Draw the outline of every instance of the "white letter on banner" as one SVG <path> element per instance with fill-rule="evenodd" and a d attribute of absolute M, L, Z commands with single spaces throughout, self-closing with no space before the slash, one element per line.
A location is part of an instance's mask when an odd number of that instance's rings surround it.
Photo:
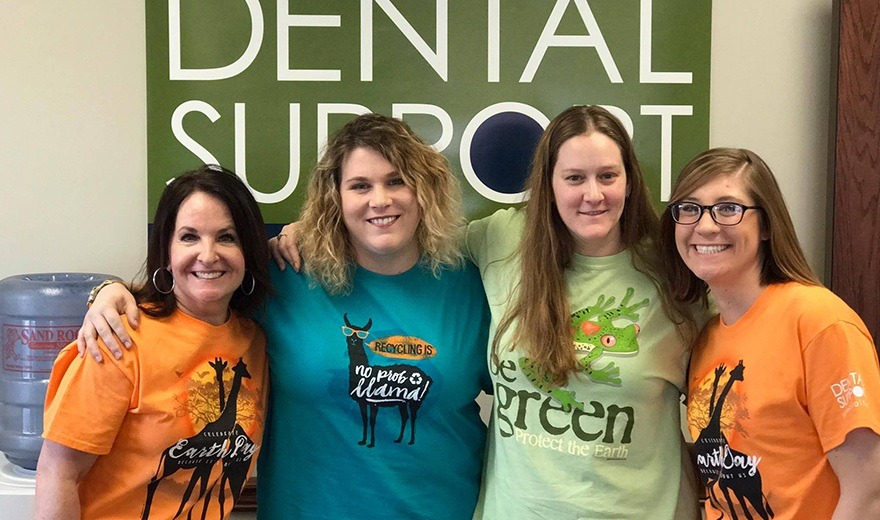
<path fill-rule="evenodd" d="M 633 122 L 628 113 L 621 108 L 613 105 L 598 105 L 607 110 L 618 119 L 619 119 L 631 139 L 634 137 L 634 127 Z"/>
<path fill-rule="evenodd" d="M 432 52 L 429 46 L 418 34 L 412 26 L 389 0 L 361 0 L 361 81 L 372 81 L 373 65 L 373 53 L 372 46 L 373 24 L 372 7 L 373 1 L 385 12 L 394 24 L 413 45 L 419 53 L 437 73 L 443 81 L 448 81 L 448 0 L 436 0 L 436 52 Z"/>
<path fill-rule="evenodd" d="M 451 142 L 453 137 L 453 121 L 447 112 L 439 106 L 428 104 L 392 103 L 392 116 L 401 120 L 405 114 L 426 114 L 434 117 L 441 123 L 441 135 L 437 142 L 430 145 L 440 153 L 447 148 Z"/>
<path fill-rule="evenodd" d="M 693 106 L 689 105 L 643 105 L 641 108 L 641 115 L 657 115 L 661 116 L 661 192 L 660 196 L 662 202 L 668 202 L 671 191 L 671 185 L 672 135 L 672 116 L 689 116 L 693 115 Z"/>
<path fill-rule="evenodd" d="M 209 164 L 219 164 L 219 161 L 211 153 L 189 136 L 183 128 L 182 120 L 189 112 L 198 112 L 204 114 L 212 123 L 221 117 L 218 111 L 206 102 L 195 100 L 191 100 L 183 103 L 178 106 L 173 113 L 171 119 L 171 126 L 172 132 L 176 139 L 188 150 L 204 163 Z"/>
<path fill-rule="evenodd" d="M 219 80 L 233 77 L 244 71 L 254 60 L 260 49 L 264 31 L 262 12 L 259 0 L 245 0 L 250 13 L 251 21 L 251 27 L 250 40 L 244 53 L 233 63 L 223 67 L 203 69 L 182 69 L 181 64 L 181 41 L 180 0 L 169 0 L 168 12 L 169 18 L 169 80 Z"/>
<path fill-rule="evenodd" d="M 567 35 L 559 35 L 555 34 L 570 0 L 557 0 L 539 39 L 519 81 L 527 83 L 531 82 L 548 48 L 552 46 L 559 47 L 594 47 L 604 67 L 611 83 L 622 83 L 623 81 L 598 25 L 588 4 L 587 0 L 573 0 L 589 34 L 585 36 Z"/>
<path fill-rule="evenodd" d="M 270 204 L 281 202 L 291 195 L 295 189 L 298 182 L 300 161 L 300 105 L 292 102 L 289 106 L 289 170 L 288 179 L 283 188 L 273 193 L 264 193 L 256 190 L 248 183 L 246 171 L 246 144 L 245 103 L 235 103 L 235 121 L 234 125 L 235 143 L 235 166 L 236 173 L 246 184 L 257 202 Z"/>
<path fill-rule="evenodd" d="M 322 158 L 328 135 L 328 120 L 330 114 L 351 114 L 357 116 L 373 112 L 369 108 L 358 104 L 336 103 L 317 103 L 317 156 L 319 161 Z"/>
<path fill-rule="evenodd" d="M 652 0 L 641 0 L 640 27 L 640 83 L 671 83 L 692 84 L 692 72 L 652 72 Z"/>
<path fill-rule="evenodd" d="M 341 72 L 337 69 L 289 69 L 290 62 L 289 27 L 341 27 L 341 19 L 340 15 L 289 15 L 288 0 L 277 0 L 277 81 L 341 81 Z"/>
<path fill-rule="evenodd" d="M 500 82 L 500 0 L 488 0 L 488 12 L 487 45 L 488 52 L 487 59 L 487 82 Z"/>

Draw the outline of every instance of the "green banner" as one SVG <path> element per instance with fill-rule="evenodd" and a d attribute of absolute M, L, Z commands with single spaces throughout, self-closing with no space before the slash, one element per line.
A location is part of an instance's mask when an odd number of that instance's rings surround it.
<path fill-rule="evenodd" d="M 285 223 L 296 217 L 305 192 L 306 179 L 326 138 L 356 114 L 372 111 L 401 117 L 446 156 L 461 179 L 467 215 L 475 218 L 522 198 L 521 189 L 533 149 L 543 127 L 560 111 L 574 104 L 602 104 L 620 117 L 630 130 L 657 207 L 667 197 L 673 177 L 692 156 L 708 147 L 711 1 L 591 0 L 173 0 L 146 2 L 149 214 L 153 212 L 167 180 L 204 162 L 219 162 L 245 179 L 259 201 L 266 223 Z"/>

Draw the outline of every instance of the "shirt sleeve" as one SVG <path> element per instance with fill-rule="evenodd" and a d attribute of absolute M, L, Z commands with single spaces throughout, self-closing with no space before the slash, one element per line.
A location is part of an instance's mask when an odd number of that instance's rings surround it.
<path fill-rule="evenodd" d="M 823 448 L 826 452 L 841 445 L 849 432 L 865 426 L 880 434 L 880 374 L 876 349 L 869 335 L 857 325 L 843 321 L 837 321 L 820 332 L 804 349 L 804 362 L 807 408 L 819 435 Z"/>
<path fill-rule="evenodd" d="M 45 404 L 43 437 L 70 448 L 97 455 L 105 455 L 109 452 L 131 404 L 134 385 L 131 378 L 116 363 L 109 361 L 112 357 L 108 351 L 104 351 L 105 363 L 98 363 L 87 355 L 81 358 L 77 354 L 76 345 L 72 344 L 61 351 L 52 370 Z M 136 352 L 126 352 L 125 356 L 135 356 Z"/>
<path fill-rule="evenodd" d="M 480 261 L 485 250 L 484 246 L 488 232 L 490 217 L 486 217 L 481 219 L 470 221 L 467 227 L 466 238 L 466 252 L 468 256 L 477 266 L 481 265 Z"/>
<path fill-rule="evenodd" d="M 493 261 L 508 257 L 516 251 L 522 238 L 525 217 L 523 211 L 511 207 L 495 211 L 492 215 L 469 223 L 466 238 L 466 246 L 469 257 L 482 272 Z"/>

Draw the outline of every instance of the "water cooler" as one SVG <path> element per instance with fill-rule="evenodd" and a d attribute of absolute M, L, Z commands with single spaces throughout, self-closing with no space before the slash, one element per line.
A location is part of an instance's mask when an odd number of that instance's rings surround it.
<path fill-rule="evenodd" d="M 90 288 L 113 276 L 85 273 L 52 273 L 11 276 L 0 281 L 0 378 L 0 486 L 0 508 L 3 518 L 32 518 L 36 463 L 42 443 L 43 407 L 49 377 L 55 357 L 60 349 L 74 340 L 87 308 L 85 304 Z"/>

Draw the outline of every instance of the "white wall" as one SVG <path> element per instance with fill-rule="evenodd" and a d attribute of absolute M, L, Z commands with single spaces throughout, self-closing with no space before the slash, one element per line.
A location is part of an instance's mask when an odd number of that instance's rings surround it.
<path fill-rule="evenodd" d="M 141 1 L 81 0 L 73 2 L 50 2 L 23 0 L 1 0 L 0 5 L 0 217 L 0 279 L 13 274 L 56 271 L 88 271 L 112 273 L 131 279 L 145 257 L 146 227 L 146 91 L 144 7 Z"/>
<path fill-rule="evenodd" d="M 832 47 L 832 0 L 714 0 L 713 14 L 710 142 L 712 146 L 748 147 L 763 157 L 778 178 L 798 234 L 811 265 L 821 278 L 824 271 L 825 235 L 831 215 L 826 213 L 827 183 L 828 176 L 831 58 L 836 49 Z"/>
<path fill-rule="evenodd" d="M 80 0 L 73 2 L 35 2 L 31 0 L 1 0 L 0 5 L 0 171 L 0 278 L 19 273 L 57 271 L 92 271 L 113 273 L 129 279 L 137 272 L 146 250 L 146 140 L 144 8 L 142 1 Z M 779 177 L 811 264 L 822 273 L 824 254 L 831 7 L 831 0 L 715 0 L 713 8 L 711 115 L 711 145 L 749 147 L 764 157 Z"/>

